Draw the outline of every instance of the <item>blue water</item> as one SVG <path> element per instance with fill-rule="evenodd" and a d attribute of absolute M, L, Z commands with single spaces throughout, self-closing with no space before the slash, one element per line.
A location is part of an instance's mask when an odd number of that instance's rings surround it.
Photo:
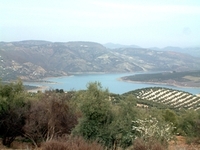
<path fill-rule="evenodd" d="M 26 84 L 40 86 L 48 86 L 50 90 L 51 89 L 63 89 L 66 91 L 75 90 L 79 90 L 86 89 L 89 82 L 96 82 L 94 81 L 100 82 L 103 88 L 108 88 L 109 91 L 113 93 L 120 94 L 133 90 L 148 87 L 166 87 L 168 88 L 180 90 L 192 93 L 192 94 L 196 94 L 200 93 L 200 88 L 186 88 L 178 87 L 163 85 L 148 84 L 140 83 L 128 82 L 120 81 L 119 78 L 124 76 L 133 75 L 130 73 L 123 73 L 119 74 L 80 74 L 71 76 L 57 77 L 44 79 L 51 82 L 47 83 L 49 82 L 33 83 L 24 83 Z"/>

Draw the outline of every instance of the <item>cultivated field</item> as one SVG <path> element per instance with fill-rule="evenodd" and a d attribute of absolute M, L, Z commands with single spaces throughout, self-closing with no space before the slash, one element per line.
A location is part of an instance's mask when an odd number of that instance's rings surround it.
<path fill-rule="evenodd" d="M 158 103 L 164 104 L 170 107 L 177 109 L 185 108 L 188 109 L 192 109 L 196 110 L 200 109 L 200 97 L 186 92 L 175 90 L 170 89 L 166 88 L 153 87 L 149 88 L 139 89 L 132 92 L 138 99 L 146 100 Z"/>

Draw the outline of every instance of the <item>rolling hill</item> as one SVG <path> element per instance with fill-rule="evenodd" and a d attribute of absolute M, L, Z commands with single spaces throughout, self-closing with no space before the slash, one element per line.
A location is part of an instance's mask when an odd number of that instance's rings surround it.
<path fill-rule="evenodd" d="M 177 86 L 186 87 L 200 87 L 200 71 L 185 71 L 179 72 L 173 71 L 171 72 L 163 72 L 159 73 L 143 74 L 139 74 L 123 77 L 122 76 L 122 80 L 128 81 L 139 82 L 151 83 L 158 84 L 164 84 Z"/>
<path fill-rule="evenodd" d="M 167 107 L 172 109 L 176 109 L 178 110 L 182 108 L 188 109 L 192 109 L 196 110 L 200 109 L 200 97 L 193 95 L 189 93 L 172 89 L 157 87 L 149 87 L 151 88 L 147 88 L 139 89 L 125 93 L 123 94 L 126 95 L 133 94 L 138 100 L 139 98 L 138 103 L 144 104 L 144 106 L 156 106 L 160 107 L 158 104 L 161 104 L 161 106 L 164 104 L 166 108 Z"/>

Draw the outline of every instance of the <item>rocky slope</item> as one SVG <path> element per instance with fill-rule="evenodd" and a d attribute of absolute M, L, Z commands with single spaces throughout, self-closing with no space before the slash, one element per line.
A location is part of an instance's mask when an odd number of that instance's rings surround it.
<path fill-rule="evenodd" d="M 135 48 L 126 48 L 116 49 L 112 50 L 107 48 L 100 44 L 92 42 L 68 42 L 64 43 L 43 41 L 23 41 L 19 42 L 0 42 L 0 75 L 3 80 L 7 80 L 16 79 L 18 76 L 24 80 L 36 80 L 40 79 L 44 77 L 55 76 L 68 75 L 69 73 L 80 72 L 125 72 L 148 71 L 166 71 L 173 70 L 177 71 L 186 70 L 193 70 L 200 69 L 200 61 L 199 59 L 186 54 L 164 51 L 154 51 L 149 49 Z"/>

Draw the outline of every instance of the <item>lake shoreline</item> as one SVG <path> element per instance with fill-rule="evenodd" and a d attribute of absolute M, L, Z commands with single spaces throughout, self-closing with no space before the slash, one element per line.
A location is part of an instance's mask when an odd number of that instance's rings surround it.
<path fill-rule="evenodd" d="M 146 84 L 161 85 L 172 86 L 180 88 L 200 88 L 200 86 L 185 86 L 181 85 L 176 82 L 177 83 L 173 83 L 159 82 L 155 82 L 141 81 L 135 81 L 131 80 L 123 79 L 123 77 L 122 77 L 118 79 L 120 81 L 132 83 L 137 83 L 141 84 L 139 83 Z"/>
<path fill-rule="evenodd" d="M 89 73 L 69 75 L 67 76 L 54 77 L 50 77 L 44 78 L 38 82 L 28 82 L 25 84 L 29 85 L 34 86 L 37 88 L 30 90 L 37 92 L 38 90 L 41 91 L 49 90 L 54 89 L 62 89 L 66 91 L 75 90 L 82 90 L 87 88 L 87 84 L 91 82 L 100 82 L 103 87 L 108 88 L 110 92 L 120 94 L 130 91 L 147 87 L 163 87 L 180 90 L 192 93 L 193 94 L 199 94 L 200 88 L 200 87 L 191 87 L 181 86 L 177 84 L 162 83 L 148 82 L 140 82 L 128 80 L 124 80 L 123 77 L 130 76 L 128 75 L 138 74 L 138 72 L 134 72 L 136 73 L 109 73 L 97 74 L 99 73 L 91 74 Z M 145 74 L 147 72 L 139 72 L 139 75 L 140 74 L 144 73 Z M 43 81 L 46 80 L 46 82 Z"/>
<path fill-rule="evenodd" d="M 47 86 L 37 86 L 37 87 L 26 91 L 32 93 L 37 93 L 39 91 L 43 92 L 44 91 L 49 90 L 49 87 Z"/>

